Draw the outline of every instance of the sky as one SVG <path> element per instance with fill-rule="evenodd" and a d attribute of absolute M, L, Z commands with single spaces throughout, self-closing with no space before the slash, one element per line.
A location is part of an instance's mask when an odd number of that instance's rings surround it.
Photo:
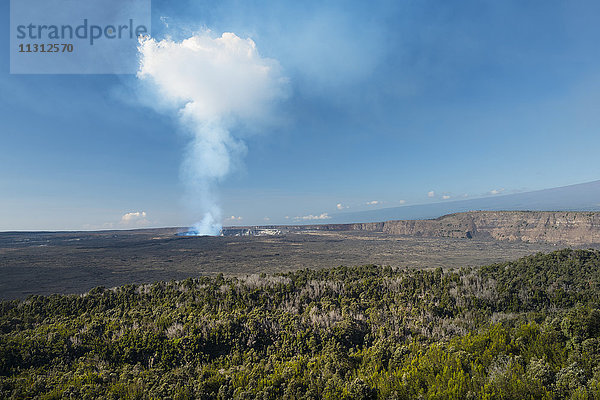
<path fill-rule="evenodd" d="M 160 1 L 152 1 L 152 39 L 180 42 L 201 31 L 217 38 L 227 32 L 254 42 L 257 59 L 277 66 L 277 76 L 285 80 L 285 89 L 270 101 L 268 117 L 258 122 L 241 118 L 227 130 L 245 149 L 235 156 L 234 168 L 211 187 L 224 225 L 245 225 L 327 221 L 335 213 L 491 196 L 599 180 L 600 112 L 599 2 L 589 1 L 566 2 L 560 1 L 376 1 L 372 2 Z M 190 138 L 177 110 L 158 106 L 162 98 L 137 75 L 10 75 L 9 70 L 9 29 L 0 31 L 0 230 L 85 230 L 194 225 L 183 169 Z M 0 11 L 8 27 L 9 1 L 2 1 Z"/>

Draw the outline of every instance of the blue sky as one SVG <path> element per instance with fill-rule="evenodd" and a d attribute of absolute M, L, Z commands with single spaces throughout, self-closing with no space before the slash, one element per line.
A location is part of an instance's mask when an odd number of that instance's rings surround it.
<path fill-rule="evenodd" d="M 290 223 L 297 217 L 338 213 L 338 203 L 347 211 L 444 201 L 568 185 L 598 179 L 600 138 L 600 55 L 598 50 L 600 5 L 596 2 L 440 1 L 327 2 L 192 1 L 152 2 L 152 36 L 184 39 L 195 30 L 207 28 L 219 35 L 226 31 L 254 41 L 261 56 L 277 60 L 290 84 L 288 97 L 277 105 L 277 121 L 250 136 L 236 128 L 248 147 L 240 168 L 219 185 L 219 197 L 224 216 L 243 217 L 224 224 Z M 150 108 L 135 75 L 9 75 L 9 30 L 1 31 L 0 118 L 0 230 L 123 228 L 133 226 L 178 226 L 192 224 L 183 206 L 180 167 L 187 140 L 178 127 L 175 116 Z M 8 1 L 4 1 L 1 10 L 8 27 Z"/>

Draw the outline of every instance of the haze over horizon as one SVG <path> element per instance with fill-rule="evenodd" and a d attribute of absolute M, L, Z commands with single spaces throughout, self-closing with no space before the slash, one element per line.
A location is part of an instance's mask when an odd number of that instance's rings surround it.
<path fill-rule="evenodd" d="M 600 31 L 596 18 L 600 9 L 598 2 L 524 4 L 518 1 L 449 3 L 438 1 L 411 3 L 380 2 L 302 3 L 185 2 L 174 4 L 160 0 L 152 3 L 152 38 L 179 42 L 207 29 L 217 37 L 230 32 L 242 40 L 251 39 L 261 60 L 276 60 L 289 86 L 267 117 L 258 122 L 245 119 L 228 130 L 244 147 L 215 192 L 222 210 L 222 225 L 253 225 L 338 222 L 336 215 L 359 215 L 378 209 L 441 204 L 461 200 L 488 198 L 593 182 L 598 179 L 600 57 L 596 47 Z M 0 41 L 4 55 L 0 82 L 0 230 L 86 230 L 190 225 L 195 222 L 184 208 L 186 185 L 181 178 L 188 136 L 177 122 L 177 112 L 156 112 L 156 101 L 134 75 L 9 75 L 8 31 L 4 30 Z M 0 9 L 8 16 L 8 1 Z"/>
<path fill-rule="evenodd" d="M 348 211 L 344 210 L 325 215 L 293 218 L 288 218 L 281 222 L 250 224 L 245 224 L 240 220 L 223 224 L 223 228 L 227 227 L 260 226 L 287 226 L 310 225 L 345 224 L 379 222 L 398 220 L 418 220 L 435 219 L 449 214 L 484 211 L 508 211 L 589 212 L 600 212 L 600 180 L 586 183 L 519 193 L 491 195 L 475 198 L 408 205 L 404 205 L 397 207 L 384 207 L 359 211 Z M 111 227 L 98 229 L 85 229 L 81 231 L 105 231 L 139 229 L 177 229 L 180 234 L 190 235 L 190 230 L 195 228 L 189 225 L 173 226 Z M 145 218 L 144 212 L 139 215 L 133 215 L 132 218 Z M 10 231 L 26 232 L 35 230 L 19 229 Z M 72 229 L 56 230 L 60 232 L 79 231 Z M 52 230 L 37 230 L 39 232 Z"/>

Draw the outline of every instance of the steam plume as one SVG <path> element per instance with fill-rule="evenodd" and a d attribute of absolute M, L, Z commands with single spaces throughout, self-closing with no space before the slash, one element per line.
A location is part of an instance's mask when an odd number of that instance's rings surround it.
<path fill-rule="evenodd" d="M 247 149 L 244 142 L 233 133 L 241 127 L 246 127 L 267 120 L 273 103 L 285 96 L 287 80 L 282 76 L 277 60 L 261 58 L 252 39 L 243 39 L 232 33 L 223 33 L 221 37 L 214 37 L 209 30 L 179 42 L 168 39 L 158 41 L 152 38 L 142 38 L 139 45 L 140 65 L 137 75 L 139 79 L 150 82 L 158 97 L 158 109 L 176 109 L 180 126 L 191 136 L 182 167 L 182 175 L 195 216 L 199 221 L 194 226 L 195 233 L 201 235 L 217 235 L 221 229 L 221 211 L 217 201 L 216 185 L 234 169 Z"/>

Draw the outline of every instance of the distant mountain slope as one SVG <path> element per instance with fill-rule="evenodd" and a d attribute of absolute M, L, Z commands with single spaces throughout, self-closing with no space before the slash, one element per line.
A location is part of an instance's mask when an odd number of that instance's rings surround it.
<path fill-rule="evenodd" d="M 393 220 L 406 220 L 438 218 L 443 215 L 462 212 L 478 210 L 494 211 L 509 210 L 554 211 L 600 211 L 600 180 L 597 181 L 555 188 L 529 192 L 474 199 L 444 202 L 429 204 L 389 208 L 359 212 L 349 212 L 332 214 L 329 223 L 344 223 L 371 222 Z"/>

